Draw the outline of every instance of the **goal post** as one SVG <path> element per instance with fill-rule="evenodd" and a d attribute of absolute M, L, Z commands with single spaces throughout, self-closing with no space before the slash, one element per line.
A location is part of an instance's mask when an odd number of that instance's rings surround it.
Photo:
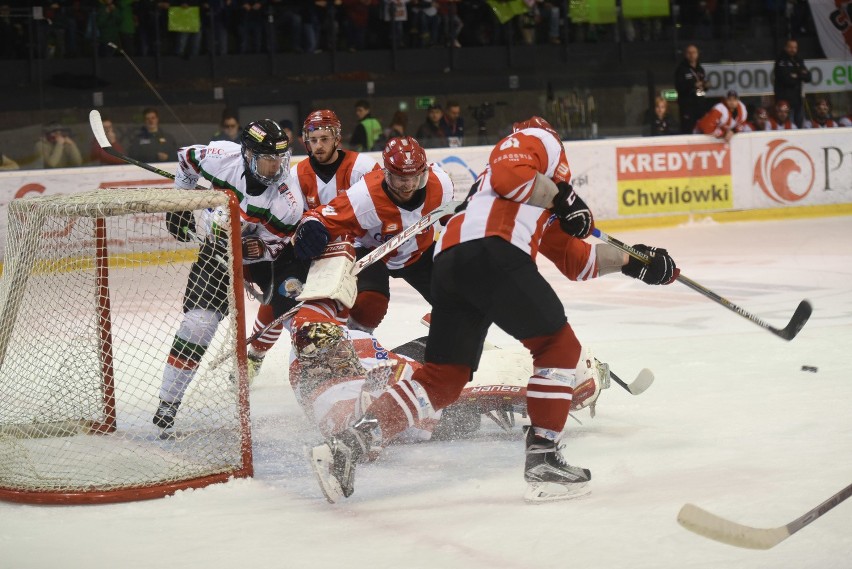
<path fill-rule="evenodd" d="M 115 189 L 13 200 L 9 206 L 8 236 L 0 286 L 0 500 L 36 503 L 87 503 L 128 501 L 166 496 L 180 490 L 252 475 L 252 466 L 240 238 L 239 203 L 231 193 L 212 190 Z M 218 327 L 181 402 L 173 429 L 164 432 L 152 423 L 166 362 L 183 315 L 183 298 L 193 261 L 197 259 L 201 239 L 217 239 L 223 254 L 216 258 L 227 267 L 221 283 L 214 283 L 226 296 Z M 191 211 L 199 228 L 197 241 L 179 242 L 167 232 L 165 213 Z"/>

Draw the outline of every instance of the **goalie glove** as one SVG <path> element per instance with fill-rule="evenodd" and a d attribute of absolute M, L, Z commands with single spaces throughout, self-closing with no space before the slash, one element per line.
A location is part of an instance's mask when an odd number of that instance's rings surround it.
<path fill-rule="evenodd" d="M 330 239 L 330 234 L 328 230 L 322 222 L 312 217 L 306 217 L 301 221 L 296 230 L 294 238 L 294 251 L 297 258 L 304 260 L 313 259 L 321 255 L 325 249 Z"/>
<path fill-rule="evenodd" d="M 623 274 L 640 280 L 650 285 L 665 285 L 670 284 L 676 280 L 680 273 L 680 269 L 676 267 L 675 261 L 669 255 L 666 249 L 651 247 L 641 244 L 637 244 L 632 247 L 642 253 L 649 256 L 650 260 L 647 264 L 631 256 L 621 270 Z"/>
<path fill-rule="evenodd" d="M 551 211 L 559 218 L 561 229 L 570 235 L 580 239 L 584 239 L 589 236 L 594 228 L 594 221 L 591 211 L 585 203 L 574 191 L 572 186 L 566 182 L 557 182 L 558 194 L 554 197 Z"/>
<path fill-rule="evenodd" d="M 196 232 L 195 220 L 192 211 L 181 211 L 177 212 L 166 212 L 166 226 L 169 233 L 179 241 L 184 242 L 188 242 L 194 240 L 193 234 L 197 233 Z"/>

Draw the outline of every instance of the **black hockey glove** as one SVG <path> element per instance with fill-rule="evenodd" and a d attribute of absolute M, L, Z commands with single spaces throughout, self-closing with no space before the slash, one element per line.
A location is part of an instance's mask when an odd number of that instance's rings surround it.
<path fill-rule="evenodd" d="M 242 237 L 242 257 L 244 261 L 255 261 L 263 258 L 267 248 L 263 240 L 256 237 Z"/>
<path fill-rule="evenodd" d="M 585 203 L 573 190 L 572 186 L 566 182 L 557 182 L 558 193 L 554 199 L 554 204 L 551 210 L 559 219 L 562 230 L 575 237 L 583 239 L 591 235 L 594 225 L 594 221 L 591 211 Z"/>
<path fill-rule="evenodd" d="M 192 211 L 181 211 L 177 212 L 166 212 L 166 224 L 168 232 L 179 241 L 186 242 L 194 240 L 193 234 L 196 232 L 195 220 Z"/>
<path fill-rule="evenodd" d="M 311 217 L 307 217 L 302 220 L 296 230 L 294 242 L 294 250 L 295 254 L 298 259 L 306 260 L 315 258 L 322 254 L 330 238 L 329 232 L 322 222 Z"/>
<path fill-rule="evenodd" d="M 670 257 L 666 249 L 651 247 L 641 244 L 632 246 L 636 250 L 649 256 L 651 261 L 647 264 L 631 256 L 621 270 L 623 274 L 640 280 L 650 285 L 663 285 L 670 284 L 676 280 L 681 271 L 676 266 L 675 261 Z"/>

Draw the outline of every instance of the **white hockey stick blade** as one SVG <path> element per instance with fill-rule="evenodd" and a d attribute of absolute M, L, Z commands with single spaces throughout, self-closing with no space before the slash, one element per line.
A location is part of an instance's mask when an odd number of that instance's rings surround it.
<path fill-rule="evenodd" d="M 106 135 L 101 116 L 98 110 L 91 110 L 89 115 L 91 129 L 96 140 L 101 148 L 111 147 L 111 145 Z"/>
<path fill-rule="evenodd" d="M 653 383 L 655 378 L 653 372 L 647 368 L 643 368 L 635 379 L 628 386 L 628 391 L 634 395 L 639 395 L 648 389 Z"/>
<path fill-rule="evenodd" d="M 730 545 L 743 548 L 766 550 L 773 547 L 791 535 L 786 526 L 768 529 L 755 528 L 729 521 L 692 504 L 686 504 L 681 509 L 677 518 L 678 523 L 685 528 L 701 536 Z"/>
<path fill-rule="evenodd" d="M 687 529 L 705 537 L 731 545 L 739 547 L 755 549 L 769 549 L 816 520 L 852 495 L 852 483 L 820 504 L 786 525 L 775 528 L 760 529 L 742 525 L 722 518 L 691 504 L 684 505 L 678 515 L 678 522 Z"/>

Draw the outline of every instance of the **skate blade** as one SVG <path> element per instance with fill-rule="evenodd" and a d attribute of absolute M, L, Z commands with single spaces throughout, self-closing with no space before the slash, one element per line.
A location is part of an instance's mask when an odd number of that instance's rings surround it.
<path fill-rule="evenodd" d="M 540 483 L 529 483 L 524 495 L 524 499 L 528 502 L 536 504 L 580 498 L 585 496 L 592 492 L 588 482 L 573 483 L 569 486 L 548 482 L 542 482 Z"/>
<path fill-rule="evenodd" d="M 321 490 L 329 503 L 335 503 L 343 497 L 343 492 L 338 480 L 330 474 L 330 467 L 333 461 L 331 451 L 327 443 L 308 450 L 307 454 L 309 462 L 319 484 Z"/>

